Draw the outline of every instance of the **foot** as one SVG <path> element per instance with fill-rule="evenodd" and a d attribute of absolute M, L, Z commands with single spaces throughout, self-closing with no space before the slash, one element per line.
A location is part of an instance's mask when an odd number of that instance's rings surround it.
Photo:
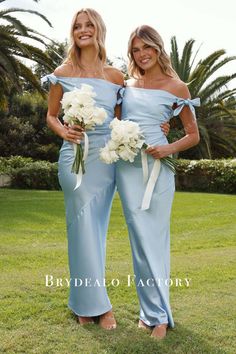
<path fill-rule="evenodd" d="M 89 317 L 77 316 L 77 321 L 80 325 L 84 325 L 94 323 L 94 321 L 92 317 Z"/>
<path fill-rule="evenodd" d="M 151 330 L 152 328 L 153 327 L 149 326 L 146 324 L 141 320 L 139 320 L 138 324 L 138 328 L 140 328 L 146 330 Z"/>
<path fill-rule="evenodd" d="M 157 339 L 164 339 L 166 337 L 167 329 L 167 324 L 162 324 L 155 326 L 155 327 L 152 332 L 151 336 Z"/>
<path fill-rule="evenodd" d="M 113 312 L 111 310 L 101 315 L 100 314 L 99 321 L 99 326 L 104 329 L 109 330 L 115 329 L 116 327 L 116 321 L 114 317 Z"/>

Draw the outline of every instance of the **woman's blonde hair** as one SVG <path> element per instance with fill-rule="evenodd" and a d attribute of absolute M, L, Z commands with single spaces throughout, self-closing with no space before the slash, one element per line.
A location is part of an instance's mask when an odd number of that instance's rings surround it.
<path fill-rule="evenodd" d="M 106 27 L 104 22 L 102 18 L 98 12 L 93 9 L 89 8 L 84 8 L 76 12 L 72 20 L 71 28 L 70 33 L 70 41 L 67 53 L 67 56 L 64 63 L 71 63 L 74 67 L 78 66 L 82 68 L 80 61 L 80 48 L 76 44 L 74 38 L 74 27 L 76 23 L 77 16 L 82 13 L 86 13 L 89 19 L 94 26 L 95 30 L 95 33 L 97 41 L 97 47 L 98 57 L 101 61 L 103 66 L 106 62 L 105 37 L 106 37 Z"/>
<path fill-rule="evenodd" d="M 163 73 L 171 77 L 178 77 L 177 73 L 176 73 L 172 67 L 171 62 L 169 57 L 165 51 L 164 47 L 164 43 L 161 37 L 157 31 L 151 27 L 147 25 L 143 25 L 138 27 L 131 33 L 128 44 L 128 55 L 129 61 L 128 70 L 130 77 L 141 78 L 139 77 L 145 74 L 144 70 L 139 67 L 135 62 L 132 50 L 132 46 L 134 38 L 137 37 L 143 41 L 143 42 L 152 47 L 157 51 L 157 59 Z"/>

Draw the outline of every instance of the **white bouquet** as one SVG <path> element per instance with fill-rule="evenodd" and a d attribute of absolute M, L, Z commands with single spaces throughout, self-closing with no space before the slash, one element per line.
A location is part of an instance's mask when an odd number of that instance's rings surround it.
<path fill-rule="evenodd" d="M 139 125 L 135 122 L 127 120 L 119 120 L 116 118 L 110 123 L 111 133 L 111 138 L 105 146 L 104 148 L 100 149 L 100 158 L 104 163 L 110 164 L 117 161 L 121 158 L 125 161 L 133 162 L 135 158 L 141 149 L 145 149 L 149 147 L 145 142 L 144 138 L 140 129 Z M 160 159 L 166 165 L 175 173 L 175 160 L 170 157 L 165 157 Z"/>
<path fill-rule="evenodd" d="M 145 210 L 149 209 L 153 191 L 160 172 L 161 162 L 167 166 L 175 173 L 176 160 L 168 156 L 160 159 L 155 159 L 151 173 L 148 179 L 148 167 L 147 154 L 143 151 L 149 147 L 144 141 L 144 138 L 138 124 L 128 120 L 119 120 L 116 118 L 110 123 L 111 133 L 111 138 L 105 146 L 104 148 L 100 149 L 100 158 L 104 163 L 110 164 L 119 160 L 120 158 L 126 161 L 132 162 L 141 149 L 141 157 L 144 183 L 147 183 L 141 207 L 141 210 Z"/>
<path fill-rule="evenodd" d="M 144 140 L 142 135 L 138 124 L 134 122 L 127 120 L 121 120 L 121 121 L 116 118 L 114 118 L 110 124 L 111 132 L 111 138 L 108 142 L 104 148 L 100 149 L 100 159 L 104 162 L 109 164 L 115 162 L 120 158 L 126 161 L 133 162 L 135 157 L 143 146 Z"/>
<path fill-rule="evenodd" d="M 64 114 L 63 118 L 64 122 L 71 126 L 75 124 L 80 125 L 83 129 L 88 130 L 94 130 L 96 125 L 102 125 L 106 119 L 107 115 L 106 111 L 102 108 L 96 107 L 94 97 L 97 95 L 94 91 L 92 86 L 86 84 L 82 84 L 80 89 L 76 88 L 72 91 L 64 93 L 62 100 L 61 101 L 63 111 L 64 109 Z M 75 144 L 75 157 L 74 162 L 72 166 L 72 172 L 81 174 L 85 172 L 84 161 L 86 158 L 81 145 L 78 140 L 78 144 Z M 85 144 L 84 148 L 87 155 L 88 145 L 88 141 L 86 133 L 84 133 L 85 139 Z M 78 180 L 77 182 L 77 188 L 78 186 Z"/>

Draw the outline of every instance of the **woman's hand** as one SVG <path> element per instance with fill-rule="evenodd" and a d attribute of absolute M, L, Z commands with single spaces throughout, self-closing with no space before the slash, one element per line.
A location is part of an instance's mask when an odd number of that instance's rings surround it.
<path fill-rule="evenodd" d="M 163 132 L 166 137 L 168 135 L 170 130 L 170 126 L 169 122 L 164 122 L 166 123 L 163 123 L 160 125 L 161 129 Z"/>
<path fill-rule="evenodd" d="M 145 150 L 146 153 L 150 155 L 155 159 L 159 159 L 170 155 L 172 152 L 171 150 L 170 152 L 170 147 L 167 143 L 167 145 L 153 146 L 151 146 Z"/>
<path fill-rule="evenodd" d="M 79 125 L 67 126 L 69 125 L 64 124 L 64 134 L 63 139 L 67 140 L 68 141 L 76 144 L 80 144 L 80 141 L 85 138 L 83 133 L 84 129 Z"/>

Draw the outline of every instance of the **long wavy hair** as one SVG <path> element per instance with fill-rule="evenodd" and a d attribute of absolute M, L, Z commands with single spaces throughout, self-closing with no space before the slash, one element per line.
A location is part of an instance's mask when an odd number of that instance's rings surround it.
<path fill-rule="evenodd" d="M 130 76 L 136 78 L 140 78 L 146 72 L 138 66 L 135 61 L 132 51 L 132 46 L 134 38 L 137 37 L 142 40 L 145 44 L 149 45 L 157 51 L 157 60 L 161 68 L 162 72 L 168 76 L 173 77 L 179 77 L 175 71 L 172 67 L 171 62 L 169 57 L 165 51 L 164 47 L 164 43 L 161 37 L 157 31 L 151 27 L 147 25 L 143 25 L 138 27 L 131 33 L 128 44 L 128 59 L 129 57 L 128 71 Z"/>
<path fill-rule="evenodd" d="M 74 38 L 74 28 L 78 15 L 82 13 L 86 13 L 89 19 L 94 26 L 95 30 L 95 33 L 97 41 L 97 53 L 98 57 L 101 61 L 102 66 L 105 65 L 106 61 L 105 39 L 106 35 L 106 27 L 104 22 L 102 18 L 98 12 L 93 9 L 89 8 L 83 8 L 74 14 L 74 18 L 73 16 L 70 32 L 70 40 L 66 58 L 63 63 L 71 63 L 74 67 L 78 67 L 83 69 L 82 65 L 80 61 L 80 54 L 81 50 L 76 44 Z"/>

